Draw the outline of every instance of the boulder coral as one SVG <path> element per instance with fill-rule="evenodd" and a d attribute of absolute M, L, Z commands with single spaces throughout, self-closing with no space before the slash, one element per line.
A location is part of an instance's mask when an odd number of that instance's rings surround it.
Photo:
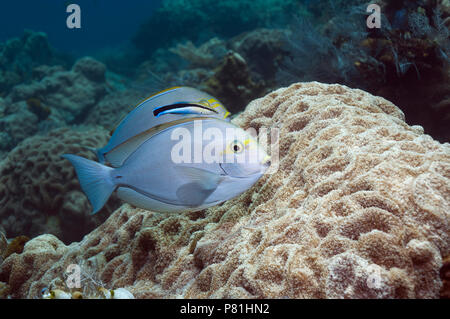
<path fill-rule="evenodd" d="M 108 213 L 117 207 L 117 198 L 115 206 L 112 199 L 109 207 L 102 211 L 101 215 L 93 217 L 89 215 L 89 204 L 80 187 L 73 168 L 71 164 L 60 156 L 65 153 L 72 153 L 92 159 L 96 156 L 86 147 L 99 147 L 106 144 L 108 135 L 107 131 L 99 128 L 85 127 L 79 129 L 60 128 L 51 131 L 47 134 L 30 137 L 19 144 L 0 164 L 0 229 L 3 228 L 9 238 L 22 235 L 32 237 L 45 233 L 51 233 L 56 235 L 65 242 L 69 242 L 80 239 L 106 219 Z"/>
<path fill-rule="evenodd" d="M 108 220 L 77 243 L 66 246 L 53 236 L 43 235 L 26 243 L 23 253 L 10 255 L 0 267 L 0 280 L 8 285 L 12 297 L 35 297 L 43 287 L 64 285 L 62 273 L 70 263 L 89 263 L 109 289 L 123 287 L 139 298 L 163 297 L 206 298 L 437 298 L 442 283 L 439 272 L 443 262 L 441 256 L 448 256 L 450 251 L 449 207 L 450 203 L 450 145 L 437 142 L 423 132 L 421 127 L 407 125 L 402 112 L 391 102 L 356 89 L 313 82 L 293 84 L 253 101 L 232 121 L 244 128 L 279 127 L 279 168 L 274 174 L 266 175 L 248 191 L 235 199 L 204 211 L 182 214 L 165 214 L 146 211 L 124 204 Z"/>

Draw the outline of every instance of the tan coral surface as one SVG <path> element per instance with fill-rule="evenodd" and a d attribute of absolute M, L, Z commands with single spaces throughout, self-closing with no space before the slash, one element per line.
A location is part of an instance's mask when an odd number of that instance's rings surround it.
<path fill-rule="evenodd" d="M 27 243 L 22 254 L 13 254 L 1 265 L 0 280 L 9 284 L 13 297 L 36 297 L 44 286 L 64 287 L 63 272 L 70 263 L 84 263 L 96 268 L 101 279 L 109 288 L 126 287 L 138 298 L 158 297 L 215 298 L 261 297 L 280 298 L 438 298 L 441 285 L 439 270 L 442 265 L 442 256 L 449 255 L 450 145 L 435 141 L 417 126 L 408 126 L 401 111 L 385 99 L 339 85 L 327 85 L 314 82 L 295 84 L 287 88 L 280 89 L 252 102 L 233 122 L 245 128 L 279 127 L 280 131 L 280 161 L 278 171 L 272 175 L 266 175 L 251 189 L 237 198 L 205 211 L 174 215 L 149 212 L 124 204 L 101 226 L 89 234 L 81 242 L 65 246 L 52 235 L 40 236 Z"/>

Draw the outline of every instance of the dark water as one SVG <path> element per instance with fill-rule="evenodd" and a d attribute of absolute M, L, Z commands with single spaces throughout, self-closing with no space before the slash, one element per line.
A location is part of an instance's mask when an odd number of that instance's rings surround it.
<path fill-rule="evenodd" d="M 10 238 L 22 235 L 32 237 L 44 233 L 53 233 L 66 242 L 77 240 L 103 222 L 120 203 L 114 196 L 100 213 L 93 217 L 88 215 L 90 205 L 80 188 L 70 164 L 58 155 L 65 153 L 73 153 L 95 159 L 94 154 L 85 147 L 96 148 L 106 144 L 109 132 L 140 100 L 159 90 L 176 85 L 186 85 L 201 89 L 220 99 L 232 113 L 239 113 L 252 100 L 280 87 L 301 81 L 316 81 L 349 85 L 389 99 L 402 109 L 409 125 L 423 125 L 425 133 L 442 142 L 450 140 L 449 37 L 449 8 L 438 5 L 436 1 L 407 1 L 387 2 L 381 7 L 380 28 L 369 28 L 366 22 L 368 1 L 239 0 L 233 1 L 195 0 L 190 1 L 172 0 L 161 1 L 83 0 L 73 1 L 81 7 L 81 29 L 69 29 L 66 25 L 68 1 L 41 0 L 2 1 L 0 8 L 0 161 L 0 230 Z"/>
<path fill-rule="evenodd" d="M 0 18 L 1 20 L 0 37 L 1 42 L 13 37 L 20 36 L 25 29 L 45 32 L 52 46 L 57 49 L 82 54 L 86 54 L 93 50 L 105 48 L 116 47 L 127 43 L 132 35 L 137 31 L 139 25 L 143 23 L 160 4 L 160 0 L 144 1 L 131 1 L 124 5 L 124 1 L 116 0 L 82 0 L 78 1 L 42 0 L 37 1 L 27 0 L 5 1 L 1 4 Z M 79 5 L 82 11 L 81 20 L 81 29 L 67 29 L 66 20 L 69 14 L 65 11 L 69 3 L 75 3 Z"/>

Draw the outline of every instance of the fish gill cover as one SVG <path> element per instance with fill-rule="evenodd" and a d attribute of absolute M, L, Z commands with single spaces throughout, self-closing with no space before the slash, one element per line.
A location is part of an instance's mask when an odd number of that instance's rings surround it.
<path fill-rule="evenodd" d="M 0 4 L 0 230 L 2 241 L 0 253 L 0 297 L 37 298 L 44 287 L 45 297 L 114 297 L 113 290 L 125 287 L 136 297 L 207 297 L 430 298 L 448 295 L 448 278 L 450 190 L 450 84 L 450 3 L 445 0 L 360 1 L 256 0 L 191 0 L 131 1 L 81 0 L 70 2 L 20 0 Z M 142 101 L 159 91 L 178 86 L 195 88 L 222 104 L 233 124 L 246 129 L 279 129 L 279 165 L 275 175 L 265 175 L 241 195 L 218 206 L 187 213 L 169 213 L 138 209 L 122 202 L 115 193 L 95 216 L 74 169 L 61 154 L 73 154 L 114 166 L 95 155 L 110 142 L 119 123 L 123 123 Z M 168 112 L 159 119 L 188 118 L 209 116 L 207 111 L 180 109 L 180 105 L 212 107 L 200 98 L 193 102 L 177 96 L 177 100 L 157 107 Z M 71 263 L 83 265 L 90 287 L 68 290 L 61 270 Z M 158 127 L 140 127 L 148 139 L 160 130 L 172 129 L 168 123 Z M 71 19 L 70 3 L 80 7 L 79 29 Z M 29 271 L 25 258 L 41 269 L 28 278 L 20 276 Z M 124 146 L 143 147 L 129 136 Z M 16 242 L 22 243 L 16 253 L 5 253 Z M 213 183 L 201 181 L 203 192 Z M 52 266 L 42 257 L 51 254 Z M 98 286 L 107 287 L 99 296 Z M 257 256 L 245 253 L 257 249 Z M 314 261 L 304 256 L 318 256 Z"/>

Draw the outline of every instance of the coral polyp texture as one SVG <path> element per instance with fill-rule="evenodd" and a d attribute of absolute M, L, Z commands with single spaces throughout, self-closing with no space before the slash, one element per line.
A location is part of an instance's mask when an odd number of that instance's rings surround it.
<path fill-rule="evenodd" d="M 70 263 L 88 263 L 95 266 L 99 277 L 108 289 L 125 287 L 137 298 L 163 297 L 208 298 L 437 298 L 442 284 L 439 273 L 443 256 L 449 255 L 450 145 L 437 142 L 423 132 L 422 127 L 406 125 L 403 113 L 391 102 L 356 89 L 314 82 L 293 84 L 253 101 L 233 121 L 244 128 L 278 127 L 280 131 L 279 146 L 279 168 L 274 174 L 266 175 L 251 189 L 234 200 L 204 211 L 184 214 L 161 214 L 133 208 L 127 203 L 113 213 L 108 220 L 77 243 L 66 246 L 51 235 L 40 236 L 27 242 L 22 253 L 9 256 L 1 266 L 0 280 L 9 286 L 12 297 L 35 297 L 43 287 L 65 285 L 61 275 Z"/>

